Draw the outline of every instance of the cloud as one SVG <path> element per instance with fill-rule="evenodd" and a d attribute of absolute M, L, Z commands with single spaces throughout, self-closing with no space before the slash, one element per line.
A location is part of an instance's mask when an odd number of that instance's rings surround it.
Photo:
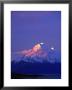
<path fill-rule="evenodd" d="M 19 54 L 27 56 L 30 56 L 36 53 L 41 49 L 41 45 L 40 44 L 36 44 L 33 48 L 28 50 L 23 50 L 16 53 Z"/>

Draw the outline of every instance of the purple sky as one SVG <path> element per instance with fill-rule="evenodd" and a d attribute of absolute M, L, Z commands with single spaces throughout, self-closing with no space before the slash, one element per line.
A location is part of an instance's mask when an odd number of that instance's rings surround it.
<path fill-rule="evenodd" d="M 42 42 L 46 44 L 48 44 L 48 48 L 51 48 L 49 47 L 54 46 L 57 51 L 60 51 L 61 47 L 61 12 L 59 11 L 12 11 L 11 14 L 11 44 L 12 52 L 15 52 L 20 51 L 25 49 L 29 49 L 33 47 L 36 44 Z"/>

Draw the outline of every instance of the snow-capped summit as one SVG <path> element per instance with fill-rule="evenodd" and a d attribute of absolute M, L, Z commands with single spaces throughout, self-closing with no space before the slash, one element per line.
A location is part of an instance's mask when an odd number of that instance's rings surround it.
<path fill-rule="evenodd" d="M 45 43 L 40 43 L 40 45 L 43 45 Z"/>

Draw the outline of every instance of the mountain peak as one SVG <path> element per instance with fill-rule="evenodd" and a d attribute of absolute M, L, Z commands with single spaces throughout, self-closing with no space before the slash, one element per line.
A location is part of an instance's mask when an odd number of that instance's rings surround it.
<path fill-rule="evenodd" d="M 28 49 L 28 50 L 23 50 L 16 53 L 20 56 L 22 57 L 24 57 L 25 62 L 27 60 L 29 61 L 30 60 L 29 58 L 32 58 L 31 60 L 34 61 L 34 60 L 37 60 L 37 61 L 49 61 L 49 62 L 55 62 L 55 60 L 57 61 L 57 60 L 60 60 L 60 54 L 59 55 L 57 55 L 57 52 L 55 51 L 55 48 L 52 45 L 50 49 L 48 49 L 48 45 L 45 44 L 45 43 L 39 43 L 33 46 L 31 49 Z M 28 59 L 27 59 L 28 58 Z M 29 60 L 28 59 L 29 59 Z"/>
<path fill-rule="evenodd" d="M 23 50 L 19 52 L 16 53 L 27 56 L 36 56 L 34 55 L 43 56 L 41 55 L 45 56 L 46 54 L 46 53 L 43 49 L 43 47 L 44 43 L 40 42 L 42 43 L 39 43 L 33 46 L 33 48 L 28 50 Z"/>

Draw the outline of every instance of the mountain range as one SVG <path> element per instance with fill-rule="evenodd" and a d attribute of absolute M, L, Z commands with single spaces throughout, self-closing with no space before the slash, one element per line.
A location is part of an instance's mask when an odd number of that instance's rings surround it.
<path fill-rule="evenodd" d="M 43 63 L 46 62 L 55 63 L 56 62 L 60 62 L 60 53 L 56 52 L 53 47 L 49 50 L 48 51 L 48 46 L 43 43 L 39 43 L 35 45 L 34 45 L 32 49 L 19 51 L 15 53 L 21 56 L 19 60 L 18 61 L 16 60 L 12 60 L 15 62 L 20 62 L 20 61 L 32 63 L 37 62 Z"/>

